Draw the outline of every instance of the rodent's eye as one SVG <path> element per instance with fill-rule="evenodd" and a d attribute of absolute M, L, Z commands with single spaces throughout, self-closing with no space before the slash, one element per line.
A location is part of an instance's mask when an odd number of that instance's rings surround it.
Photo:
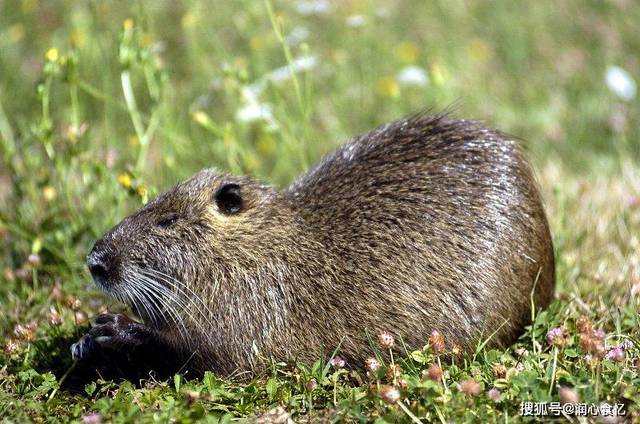
<path fill-rule="evenodd" d="M 177 222 L 178 218 L 177 216 L 173 215 L 166 217 L 158 221 L 157 225 L 162 228 L 167 228 L 171 227 Z"/>
<path fill-rule="evenodd" d="M 237 184 L 225 184 L 215 193 L 215 200 L 218 207 L 221 212 L 227 214 L 234 214 L 241 211 L 243 204 L 240 186 Z"/>

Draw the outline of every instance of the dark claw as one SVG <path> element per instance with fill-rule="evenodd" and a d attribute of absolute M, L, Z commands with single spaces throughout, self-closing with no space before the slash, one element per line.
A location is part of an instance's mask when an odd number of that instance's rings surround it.
<path fill-rule="evenodd" d="M 94 339 L 90 334 L 86 334 L 77 342 L 72 345 L 71 348 L 72 358 L 75 360 L 85 360 L 91 357 L 98 347 Z"/>

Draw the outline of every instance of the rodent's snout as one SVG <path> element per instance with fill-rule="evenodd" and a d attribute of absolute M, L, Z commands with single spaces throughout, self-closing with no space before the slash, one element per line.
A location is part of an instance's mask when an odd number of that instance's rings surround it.
<path fill-rule="evenodd" d="M 114 263 L 113 256 L 109 250 L 110 249 L 105 248 L 102 240 L 98 240 L 87 257 L 87 264 L 90 272 L 95 283 L 101 286 L 105 286 L 110 278 L 114 268 Z"/>

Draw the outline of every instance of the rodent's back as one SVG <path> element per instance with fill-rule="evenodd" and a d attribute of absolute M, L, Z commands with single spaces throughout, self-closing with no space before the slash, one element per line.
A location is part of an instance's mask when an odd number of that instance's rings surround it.
<path fill-rule="evenodd" d="M 533 175 L 517 143 L 474 122 L 449 120 L 443 116 L 418 116 L 389 124 L 356 138 L 325 158 L 318 166 L 294 183 L 285 193 L 314 239 L 323 245 L 323 254 L 328 255 L 329 277 L 334 298 L 325 300 L 352 311 L 341 324 L 355 344 L 347 342 L 347 349 L 362 341 L 365 328 L 370 332 L 389 330 L 403 337 L 407 343 L 417 347 L 424 344 L 432 330 L 438 330 L 448 340 L 472 350 L 478 341 L 491 337 L 490 345 L 511 343 L 530 320 L 532 298 L 536 308 L 547 306 L 553 294 L 554 278 L 553 247 L 541 199 Z"/>

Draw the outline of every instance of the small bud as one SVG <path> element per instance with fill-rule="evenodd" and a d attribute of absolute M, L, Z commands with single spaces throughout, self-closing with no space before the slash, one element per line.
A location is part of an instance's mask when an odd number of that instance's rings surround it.
<path fill-rule="evenodd" d="M 56 309 L 52 306 L 48 315 L 48 321 L 50 325 L 54 326 L 58 326 L 62 324 L 63 322 L 62 316 L 58 313 Z"/>
<path fill-rule="evenodd" d="M 32 267 L 37 268 L 41 263 L 41 259 L 39 255 L 34 253 L 33 253 L 28 256 L 27 261 Z"/>
<path fill-rule="evenodd" d="M 82 302 L 78 299 L 72 296 L 68 296 L 65 300 L 66 305 L 70 308 L 75 311 L 79 310 L 82 306 Z"/>
<path fill-rule="evenodd" d="M 430 367 L 427 371 L 427 376 L 432 380 L 436 381 L 440 381 L 441 380 L 443 376 L 443 372 L 441 368 L 441 367 L 434 363 Z"/>
<path fill-rule="evenodd" d="M 490 400 L 494 402 L 498 402 L 499 401 L 501 397 L 501 393 L 500 390 L 494 387 L 487 392 L 487 395 Z"/>
<path fill-rule="evenodd" d="M 585 364 L 592 368 L 596 367 L 598 365 L 599 361 L 599 357 L 597 357 L 591 354 L 588 354 L 584 355 L 583 360 Z"/>
<path fill-rule="evenodd" d="M 579 344 L 582 349 L 586 352 L 593 355 L 595 357 L 599 358 L 603 356 L 605 351 L 604 343 L 604 339 L 594 335 L 584 334 L 580 334 L 579 339 Z"/>
<path fill-rule="evenodd" d="M 567 387 L 560 387 L 558 391 L 559 397 L 562 404 L 575 404 L 579 403 L 579 397 L 577 393 L 573 388 Z"/>
<path fill-rule="evenodd" d="M 306 382 L 305 386 L 308 391 L 313 391 L 317 388 L 318 384 L 316 380 L 316 379 L 313 378 Z"/>
<path fill-rule="evenodd" d="M 191 390 L 190 390 L 185 393 L 186 401 L 187 405 L 191 405 L 196 401 L 200 399 L 200 392 Z"/>
<path fill-rule="evenodd" d="M 14 274 L 17 279 L 22 281 L 26 281 L 30 279 L 32 275 L 31 271 L 25 268 L 19 268 L 14 271 Z"/>
<path fill-rule="evenodd" d="M 17 339 L 29 342 L 33 341 L 35 338 L 35 330 L 36 324 L 32 322 L 33 323 L 23 324 L 25 325 L 19 324 L 14 327 L 14 334 Z"/>
<path fill-rule="evenodd" d="M 451 347 L 451 354 L 458 357 L 462 355 L 463 351 L 462 347 L 461 346 L 457 344 L 453 344 Z"/>
<path fill-rule="evenodd" d="M 579 318 L 576 322 L 576 327 L 579 333 L 582 334 L 591 334 L 593 330 L 593 327 L 591 322 L 588 318 L 583 316 Z"/>
<path fill-rule="evenodd" d="M 430 337 L 429 338 L 429 343 L 434 353 L 441 353 L 445 351 L 446 346 L 444 337 L 436 330 L 433 330 Z"/>
<path fill-rule="evenodd" d="M 382 398 L 385 402 L 389 404 L 393 404 L 397 403 L 400 399 L 400 393 L 398 389 L 393 386 L 386 385 L 388 386 L 383 386 L 380 390 L 380 394 Z"/>
<path fill-rule="evenodd" d="M 626 351 L 627 350 L 632 349 L 634 346 L 633 342 L 631 340 L 627 339 L 626 339 L 618 346 L 621 348 Z"/>
<path fill-rule="evenodd" d="M 15 340 L 10 338 L 6 338 L 8 339 L 5 339 L 5 345 L 4 349 L 5 353 L 6 353 L 10 355 L 16 353 L 20 350 L 20 344 Z"/>
<path fill-rule="evenodd" d="M 75 320 L 77 324 L 82 324 L 87 322 L 87 314 L 82 311 L 77 310 L 74 313 Z"/>
<path fill-rule="evenodd" d="M 13 282 L 14 281 L 16 277 L 14 271 L 10 268 L 8 267 L 3 269 L 3 278 L 9 282 Z"/>
<path fill-rule="evenodd" d="M 378 335 L 378 343 L 381 348 L 386 349 L 391 349 L 394 345 L 394 337 L 389 333 L 387 332 L 383 332 Z"/>
<path fill-rule="evenodd" d="M 459 383 L 458 387 L 460 391 L 470 396 L 477 396 L 481 391 L 481 387 L 479 383 L 472 379 L 468 379 Z"/>
<path fill-rule="evenodd" d="M 387 367 L 386 373 L 385 375 L 387 380 L 392 383 L 398 380 L 402 375 L 402 370 L 400 366 L 396 364 L 392 364 Z"/>
<path fill-rule="evenodd" d="M 61 281 L 56 281 L 52 287 L 50 291 L 49 296 L 52 300 L 57 301 L 61 301 L 63 298 L 63 293 L 62 286 L 60 282 Z"/>
<path fill-rule="evenodd" d="M 365 360 L 365 366 L 366 370 L 373 372 L 377 371 L 380 367 L 380 363 L 379 362 L 376 358 L 370 357 Z"/>
<path fill-rule="evenodd" d="M 495 366 L 494 364 L 493 370 L 496 378 L 504 378 L 506 375 L 507 370 L 505 366 L 502 364 L 496 364 Z"/>

